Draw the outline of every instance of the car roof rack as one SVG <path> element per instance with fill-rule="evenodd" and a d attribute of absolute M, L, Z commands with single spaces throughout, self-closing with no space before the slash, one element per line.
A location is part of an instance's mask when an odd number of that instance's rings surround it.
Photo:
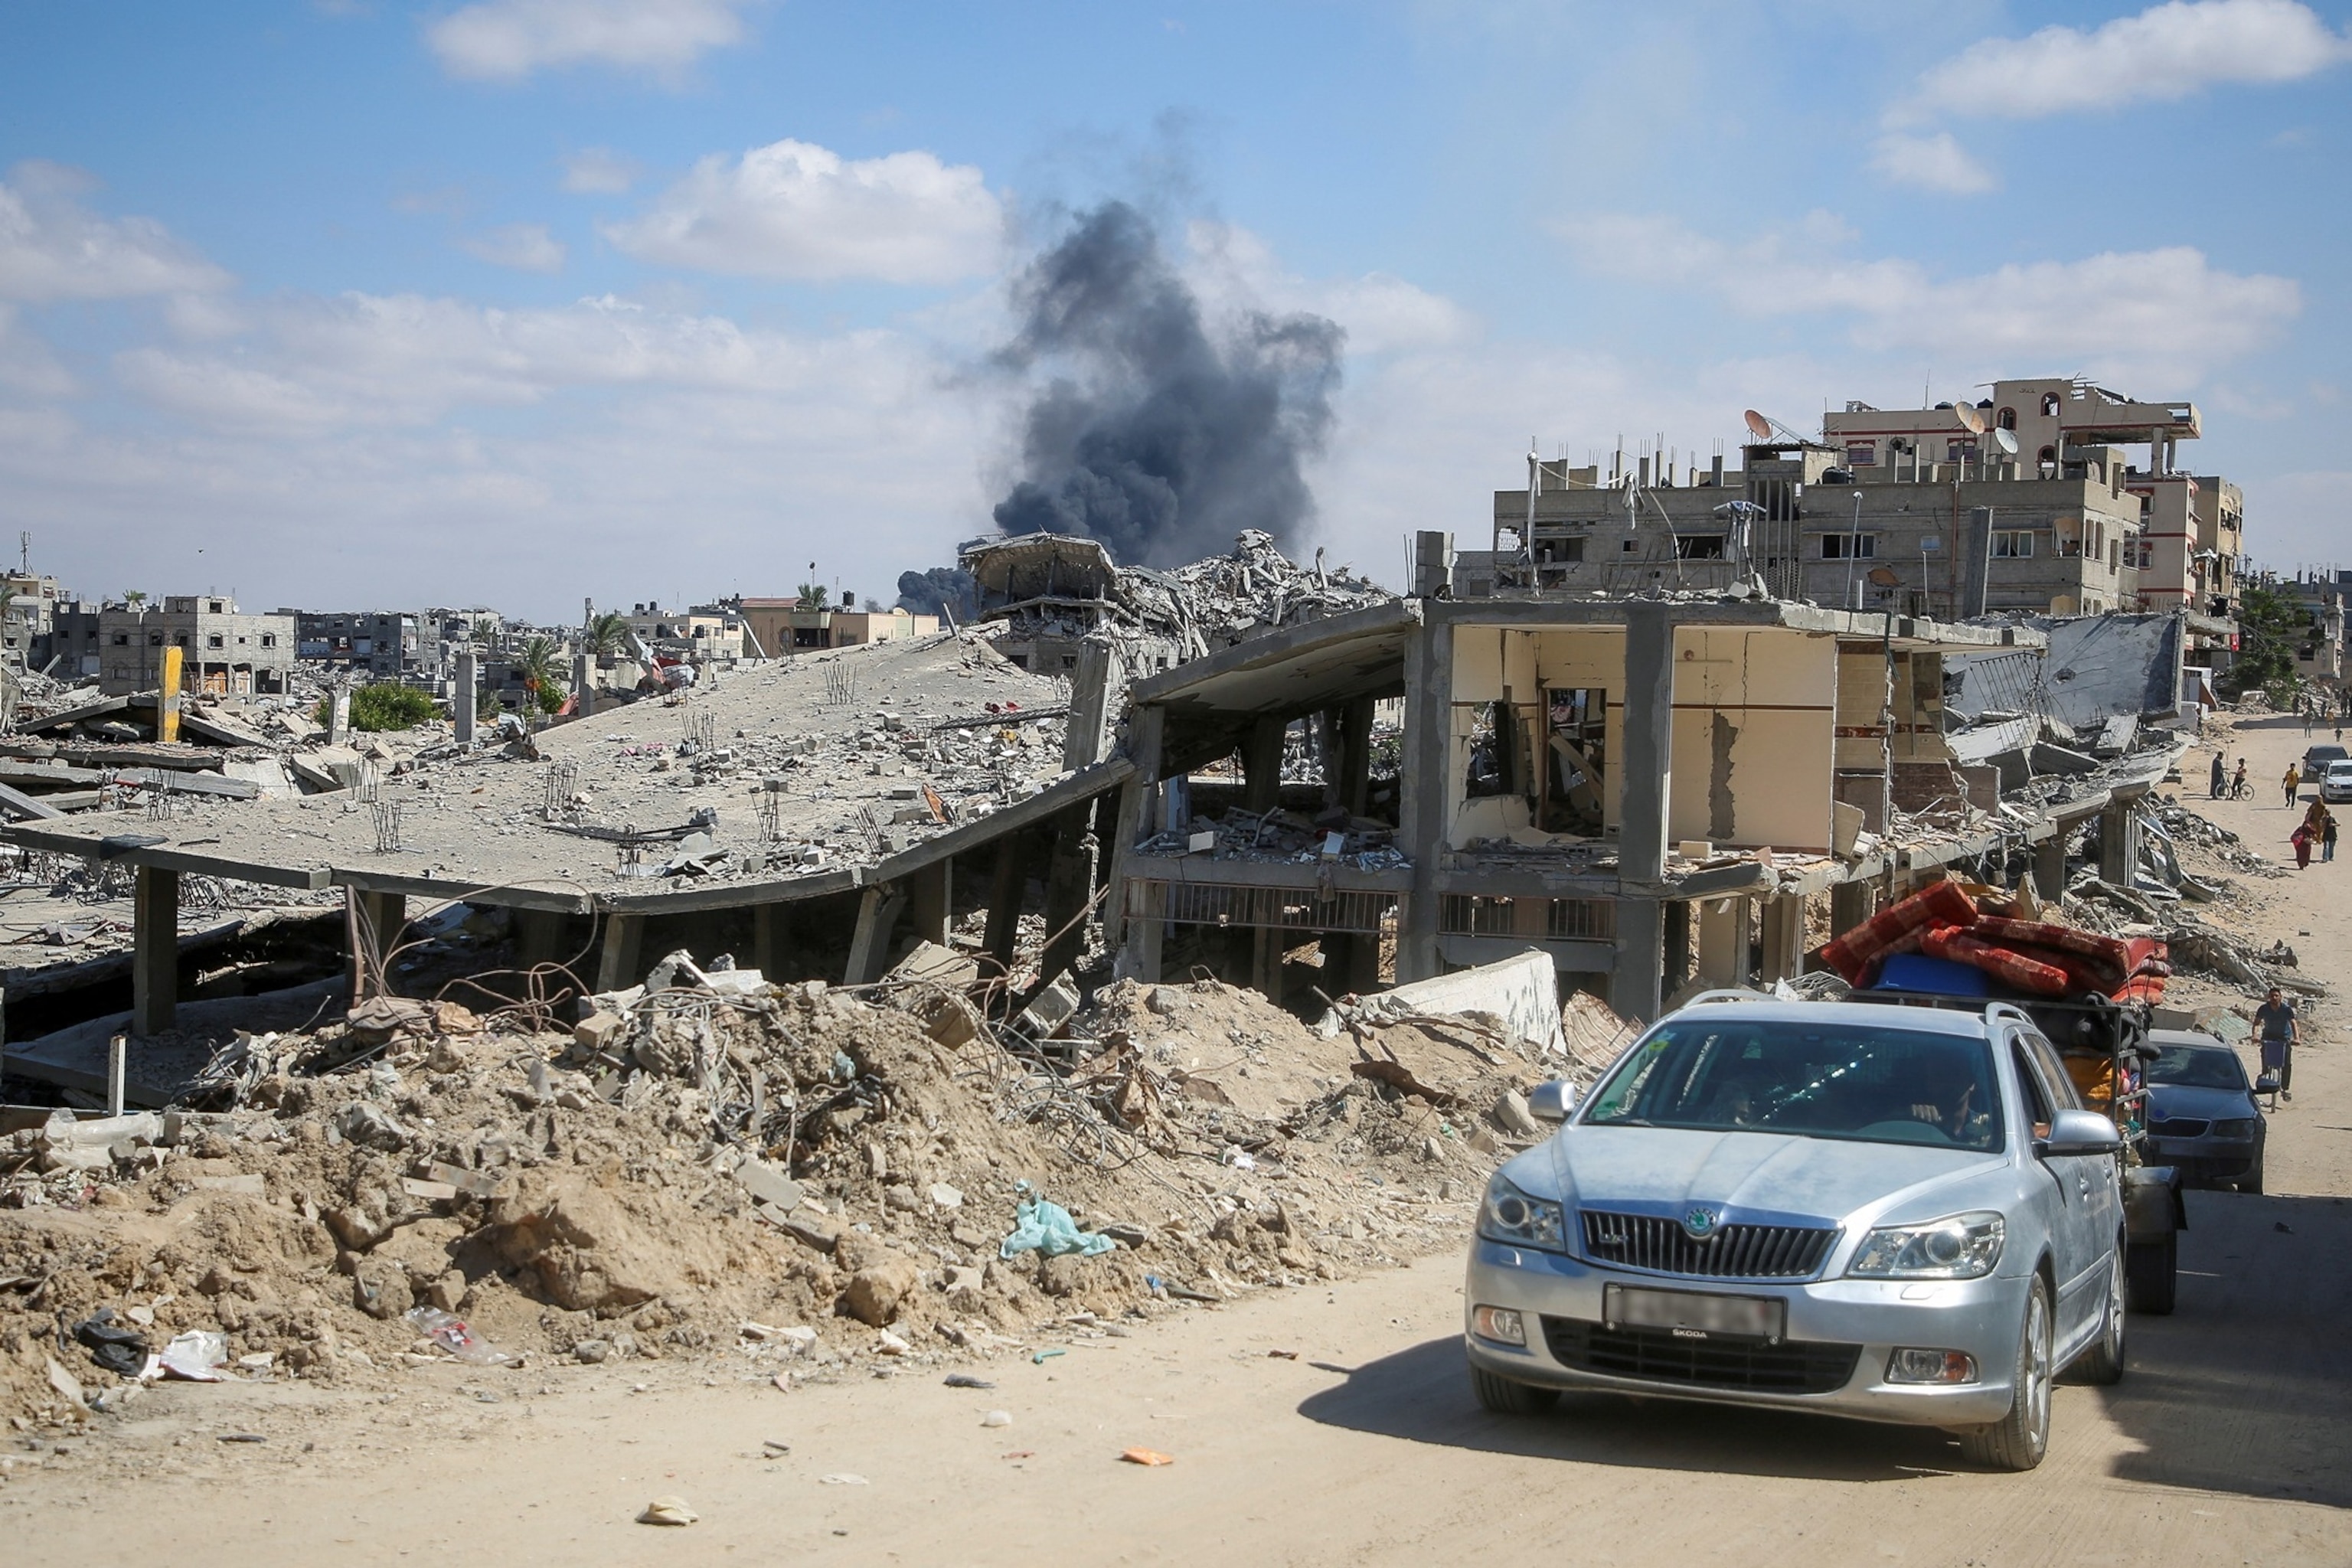
<path fill-rule="evenodd" d="M 1983 1010 L 1983 1016 L 1989 1021 L 1999 1019 L 2013 1022 L 2038 1030 L 2038 1026 L 2026 1011 L 2017 1004 L 2005 1001 L 1994 1001 L 1987 1004 Z"/>
<path fill-rule="evenodd" d="M 1708 990 L 1688 998 L 1682 1005 L 1687 1007 L 1711 1004 L 1780 1000 L 1769 993 L 1742 987 L 1727 987 Z"/>

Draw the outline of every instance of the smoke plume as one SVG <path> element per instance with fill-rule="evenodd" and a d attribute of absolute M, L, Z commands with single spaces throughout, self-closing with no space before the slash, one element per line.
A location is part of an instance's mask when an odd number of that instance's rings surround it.
<path fill-rule="evenodd" d="M 951 613 L 959 625 L 969 624 L 976 618 L 977 584 L 971 574 L 958 567 L 936 567 L 924 571 L 905 571 L 898 580 L 898 605 L 917 615 Z"/>
<path fill-rule="evenodd" d="M 1169 567 L 1226 551 L 1238 531 L 1255 528 L 1286 542 L 1313 511 L 1301 462 L 1319 451 L 1330 426 L 1345 331 L 1322 316 L 1247 314 L 1229 332 L 1211 333 L 1198 300 L 1169 261 L 1148 218 L 1129 205 L 1112 201 L 1081 216 L 1072 234 L 1029 266 L 1013 288 L 1023 325 L 996 362 L 1041 381 L 1024 420 L 1023 477 L 992 514 L 1008 534 L 1046 531 L 1095 537 L 1121 563 Z"/>

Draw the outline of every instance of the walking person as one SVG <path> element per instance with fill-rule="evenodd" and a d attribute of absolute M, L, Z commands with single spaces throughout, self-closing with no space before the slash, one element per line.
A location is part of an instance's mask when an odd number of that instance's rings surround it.
<path fill-rule="evenodd" d="M 2259 1042 L 2262 1073 L 2276 1077 L 2280 1097 L 2291 1102 L 2292 1052 L 2299 1038 L 2299 1021 L 2293 1003 L 2286 1001 L 2280 986 L 2270 987 L 2265 1003 L 2255 1011 L 2254 1025 Z"/>
<path fill-rule="evenodd" d="M 2231 796 L 2234 800 L 2250 798 L 2251 787 L 2249 783 L 2247 760 L 2242 756 L 2237 763 L 2231 790 Z"/>
<path fill-rule="evenodd" d="M 2217 800 L 2222 797 L 2225 789 L 2226 774 L 2223 760 L 2221 753 L 2217 752 L 2211 761 L 2210 793 L 2210 798 Z"/>
<path fill-rule="evenodd" d="M 2291 836 L 2291 843 L 2294 850 L 2298 870 L 2307 868 L 2311 861 L 2314 836 L 2310 826 L 2306 823 L 2299 826 Z"/>
<path fill-rule="evenodd" d="M 2299 786 L 2302 782 L 2302 775 L 2296 763 L 2290 763 L 2284 775 L 2284 803 L 2290 809 L 2296 804 Z"/>
<path fill-rule="evenodd" d="M 2322 862 L 2333 862 L 2337 838 L 2337 823 L 2330 812 L 2326 816 L 2321 828 Z"/>

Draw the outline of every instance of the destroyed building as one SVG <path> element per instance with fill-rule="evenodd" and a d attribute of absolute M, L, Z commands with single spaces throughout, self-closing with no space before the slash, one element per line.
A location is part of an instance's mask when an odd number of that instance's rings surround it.
<path fill-rule="evenodd" d="M 1888 412 L 1857 403 L 1825 417 L 1823 437 L 1813 440 L 1753 415 L 1740 468 L 1684 467 L 1671 450 L 1615 456 L 1607 469 L 1531 459 L 1529 486 L 1494 496 L 1492 593 L 1706 591 L 1754 584 L 1776 597 L 1948 620 L 2005 610 L 2060 616 L 2124 609 L 2185 613 L 2199 637 L 2226 644 L 2242 542 L 2242 505 L 2234 485 L 2176 469 L 2179 443 L 2202 435 L 2194 404 L 2139 404 L 2081 381 L 1999 382 L 1984 404 Z"/>
<path fill-rule="evenodd" d="M 931 637 L 940 629 L 940 617 L 902 609 L 866 610 L 856 608 L 855 599 L 845 597 L 840 607 L 806 604 L 798 598 L 735 595 L 719 602 L 719 607 L 739 617 L 752 658 L 781 658 L 793 653 Z"/>
<path fill-rule="evenodd" d="M 392 611 L 319 612 L 282 609 L 278 614 L 295 619 L 297 658 L 324 678 L 363 676 L 373 680 L 430 682 L 436 662 L 437 628 L 429 627 L 413 612 Z"/>
<path fill-rule="evenodd" d="M 154 689 L 163 669 L 166 648 L 180 649 L 185 689 L 219 695 L 283 694 L 296 662 L 296 620 L 291 614 L 261 615 L 242 613 L 234 600 L 220 595 L 165 596 L 160 608 L 126 605 L 103 606 L 97 615 L 100 691 L 111 697 Z"/>

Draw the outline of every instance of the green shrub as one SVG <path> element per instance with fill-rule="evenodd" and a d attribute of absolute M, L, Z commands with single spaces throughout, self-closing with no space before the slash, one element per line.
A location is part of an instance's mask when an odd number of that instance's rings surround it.
<path fill-rule="evenodd" d="M 362 731 L 403 731 L 435 716 L 438 709 L 431 696 L 413 687 L 386 683 L 355 687 L 351 697 L 351 722 L 353 730 Z M 328 726 L 331 697 L 323 697 L 314 711 L 313 721 L 321 727 Z"/>

